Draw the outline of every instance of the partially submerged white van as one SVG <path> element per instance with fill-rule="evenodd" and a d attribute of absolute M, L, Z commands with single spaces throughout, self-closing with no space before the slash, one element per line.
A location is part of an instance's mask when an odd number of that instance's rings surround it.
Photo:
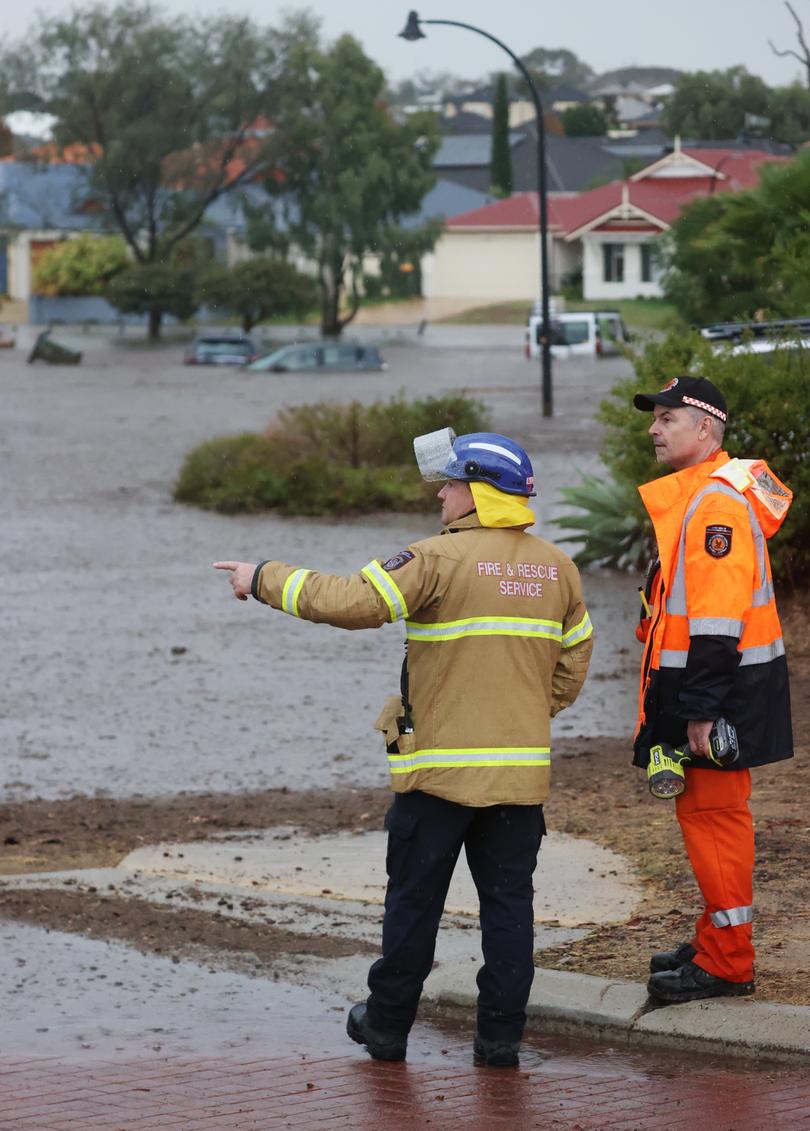
<path fill-rule="evenodd" d="M 563 359 L 575 356 L 592 356 L 601 357 L 619 354 L 629 338 L 621 316 L 616 310 L 574 312 L 555 314 L 550 317 L 551 331 L 551 351 L 553 357 Z M 529 318 L 526 334 L 526 357 L 534 357 L 541 353 L 540 340 L 542 328 L 542 317 L 534 312 Z"/>

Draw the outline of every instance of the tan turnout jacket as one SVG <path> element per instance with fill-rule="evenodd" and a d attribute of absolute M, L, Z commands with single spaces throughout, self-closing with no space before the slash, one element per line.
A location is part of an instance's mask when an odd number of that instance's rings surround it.
<path fill-rule="evenodd" d="M 332 576 L 270 560 L 257 567 L 252 592 L 262 602 L 305 619 L 351 629 L 377 627 L 388 621 L 405 620 L 412 730 L 403 732 L 407 722 L 400 696 L 391 697 L 375 725 L 385 733 L 392 787 L 397 792 L 419 790 L 469 806 L 542 803 L 548 796 L 550 777 L 550 718 L 574 701 L 583 684 L 592 649 L 592 626 L 583 602 L 579 573 L 569 558 L 552 544 L 517 528 L 483 528 L 474 513 L 453 523 L 439 535 L 414 543 L 390 559 L 376 559 L 351 577 Z"/>

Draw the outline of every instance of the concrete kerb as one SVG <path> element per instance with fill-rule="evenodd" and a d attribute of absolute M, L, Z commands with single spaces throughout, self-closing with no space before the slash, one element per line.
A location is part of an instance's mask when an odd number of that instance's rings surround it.
<path fill-rule="evenodd" d="M 810 1063 L 810 1007 L 735 999 L 715 999 L 667 1007 L 653 1005 L 644 986 L 636 983 L 616 981 L 588 975 L 537 968 L 527 1010 L 529 1030 L 605 1037 L 639 1047 L 667 1047 L 718 1055 L 793 1063 Z M 463 986 L 450 972 L 435 971 L 427 984 L 424 1002 L 426 1011 L 437 1016 L 471 1011 L 475 1006 L 474 985 Z"/>
<path fill-rule="evenodd" d="M 382 834 L 342 835 L 311 838 L 289 838 L 278 828 L 235 840 L 153 846 L 132 852 L 117 868 L 3 877 L 2 886 L 29 889 L 69 886 L 77 890 L 117 890 L 117 895 L 182 906 L 192 892 L 196 908 L 260 921 L 269 913 L 283 912 L 287 929 L 304 933 L 333 928 L 345 936 L 377 942 L 384 889 Z M 810 1059 L 810 1007 L 723 998 L 675 1006 L 654 1007 L 643 985 L 539 967 L 527 1008 L 529 1029 L 600 1036 L 638 1046 L 657 1045 L 730 1056 L 807 1063 Z M 588 900 L 588 923 L 583 922 L 583 908 L 567 924 L 561 915 L 573 879 L 585 889 L 611 892 L 611 899 L 627 914 L 635 899 L 629 875 L 605 875 L 619 860 L 586 841 L 567 838 L 554 849 L 560 858 L 553 863 L 570 881 L 560 889 L 551 884 L 538 907 L 536 946 L 541 950 L 581 936 L 599 920 L 611 919 L 610 909 Z M 478 909 L 473 887 L 460 866 L 437 947 L 437 964 L 426 983 L 422 1011 L 426 1015 L 470 1012 L 476 1004 L 475 972 L 480 962 L 480 943 L 474 927 Z M 305 960 L 293 955 L 278 967 L 282 980 L 344 993 L 349 1000 L 362 996 L 368 959 L 358 956 Z M 222 909 L 223 895 L 232 909 Z"/>

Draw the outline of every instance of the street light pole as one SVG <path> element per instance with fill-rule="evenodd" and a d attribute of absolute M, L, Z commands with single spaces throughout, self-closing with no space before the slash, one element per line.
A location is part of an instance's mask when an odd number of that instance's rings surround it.
<path fill-rule="evenodd" d="M 420 28 L 424 25 L 442 25 L 462 28 L 481 35 L 495 44 L 508 54 L 526 82 L 532 97 L 536 113 L 537 143 L 536 149 L 539 208 L 540 272 L 541 296 L 541 353 L 542 415 L 550 418 L 553 414 L 550 323 L 549 310 L 549 281 L 547 236 L 548 232 L 548 211 L 545 150 L 546 142 L 543 112 L 537 88 L 529 72 L 519 57 L 506 45 L 494 36 L 478 27 L 454 20 L 420 19 L 416 11 L 410 10 L 405 28 L 399 35 L 410 42 L 426 37 Z"/>

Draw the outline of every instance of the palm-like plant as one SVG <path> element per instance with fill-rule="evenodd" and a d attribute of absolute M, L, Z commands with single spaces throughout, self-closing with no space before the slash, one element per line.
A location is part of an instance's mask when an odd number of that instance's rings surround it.
<path fill-rule="evenodd" d="M 563 488 L 561 493 L 567 505 L 580 509 L 578 513 L 567 513 L 552 520 L 555 525 L 572 532 L 571 540 L 582 540 L 582 546 L 573 557 L 579 566 L 594 564 L 618 569 L 643 568 L 650 559 L 653 546 L 652 530 L 640 497 L 636 489 L 588 474 L 578 486 Z"/>

